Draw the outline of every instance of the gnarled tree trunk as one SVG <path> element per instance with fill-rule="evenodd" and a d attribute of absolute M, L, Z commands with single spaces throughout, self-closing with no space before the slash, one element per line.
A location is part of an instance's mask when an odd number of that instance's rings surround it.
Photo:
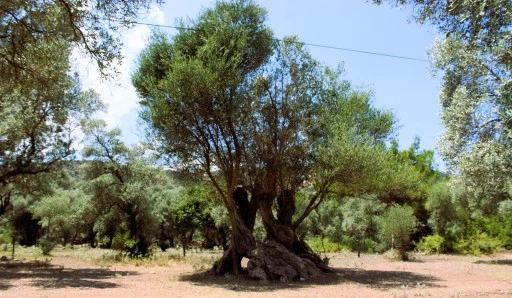
<path fill-rule="evenodd" d="M 312 251 L 306 243 L 298 238 L 291 220 L 295 210 L 294 195 L 293 191 L 285 191 L 277 197 L 278 209 L 278 218 L 276 219 L 272 211 L 272 205 L 276 196 L 268 192 L 257 190 L 251 192 L 251 202 L 247 198 L 247 192 L 238 189 L 235 193 L 235 200 L 237 204 L 237 211 L 235 215 L 237 219 L 237 229 L 241 240 L 236 248 L 238 271 L 242 271 L 241 261 L 244 256 L 249 259 L 247 269 L 250 277 L 260 280 L 276 280 L 284 282 L 294 280 L 304 280 L 322 273 L 332 271 L 317 254 Z M 233 250 L 231 246 L 224 254 L 221 259 L 216 262 L 209 273 L 219 275 L 232 272 L 232 263 Z M 255 244 L 252 234 L 257 209 L 259 211 L 268 237 L 263 243 Z"/>
<path fill-rule="evenodd" d="M 318 255 L 312 251 L 308 245 L 297 237 L 296 233 L 291 221 L 293 215 L 295 211 L 294 194 L 292 191 L 284 191 L 277 197 L 278 209 L 278 218 L 276 219 L 272 212 L 272 206 L 274 198 L 272 194 L 261 192 L 253 192 L 253 196 L 257 198 L 258 205 L 267 235 L 267 240 L 263 243 L 258 245 L 256 249 L 252 251 L 249 257 L 248 270 L 251 277 L 261 280 L 279 280 L 284 282 L 294 280 L 304 280 L 314 276 L 318 275 L 322 272 L 330 272 L 332 271 Z"/>
<path fill-rule="evenodd" d="M 253 198 L 249 201 L 247 192 L 244 188 L 238 187 L 233 194 L 235 203 L 237 208 L 234 213 L 236 225 L 236 231 L 231 231 L 237 233 L 237 238 L 235 250 L 236 254 L 236 261 L 238 272 L 242 272 L 241 262 L 244 257 L 248 257 L 250 253 L 256 246 L 255 240 L 252 234 L 254 227 L 257 209 L 257 206 Z M 228 273 L 233 273 L 233 247 L 228 248 L 230 249 L 225 250 L 223 256 L 217 261 L 214 264 L 210 271 L 210 274 L 217 275 L 222 275 Z"/>

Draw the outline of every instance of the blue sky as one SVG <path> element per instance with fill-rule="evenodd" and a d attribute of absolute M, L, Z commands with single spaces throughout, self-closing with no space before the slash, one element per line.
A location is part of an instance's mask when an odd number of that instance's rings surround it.
<path fill-rule="evenodd" d="M 296 35 L 306 43 L 317 44 L 424 59 L 428 59 L 425 51 L 432 46 L 437 34 L 435 29 L 409 21 L 411 17 L 411 11 L 407 9 L 394 8 L 387 5 L 376 6 L 363 0 L 295 0 L 255 0 L 268 10 L 268 24 L 273 30 L 276 37 L 280 38 L 287 35 Z M 315 58 L 328 65 L 333 66 L 343 62 L 346 71 L 345 76 L 354 86 L 374 90 L 374 106 L 393 110 L 398 120 L 398 127 L 397 135 L 401 148 L 408 148 L 416 136 L 421 137 L 421 148 L 434 150 L 443 129 L 439 117 L 440 107 L 438 97 L 440 86 L 440 75 L 432 76 L 429 63 L 314 47 L 308 47 Z M 90 64 L 83 64 L 82 70 L 85 86 L 96 90 L 109 107 L 108 111 L 100 116 L 106 119 L 110 126 L 116 126 L 122 129 L 124 141 L 130 144 L 138 142 L 140 133 L 136 125 L 137 119 L 138 99 L 130 82 L 130 75 L 135 68 L 137 56 L 147 43 L 151 28 L 145 25 L 138 25 L 133 28 L 123 30 L 121 38 L 124 43 L 123 53 L 125 57 L 120 69 L 121 73 L 116 82 L 104 82 Z M 163 6 L 155 7 L 141 16 L 140 21 L 148 23 L 174 25 L 176 18 L 195 18 L 203 8 L 212 7 L 216 1 L 196 0 L 167 0 Z M 443 169 L 441 158 L 436 154 L 436 163 Z M 163 29 L 171 35 L 177 31 L 171 29 Z"/>

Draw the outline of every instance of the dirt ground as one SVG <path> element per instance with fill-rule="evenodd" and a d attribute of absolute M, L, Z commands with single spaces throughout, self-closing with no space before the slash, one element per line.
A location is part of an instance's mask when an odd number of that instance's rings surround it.
<path fill-rule="evenodd" d="M 219 277 L 208 276 L 205 271 L 221 253 L 193 252 L 183 259 L 176 253 L 161 254 L 150 261 L 114 260 L 102 250 L 80 249 L 58 251 L 49 259 L 39 256 L 37 261 L 32 257 L 24 257 L 17 261 L 0 261 L 0 297 L 124 297 L 277 297 L 281 298 L 288 297 L 512 297 L 512 253 L 500 253 L 493 256 L 472 257 L 462 256 L 434 255 L 429 256 L 416 254 L 413 261 L 407 262 L 391 261 L 380 255 L 362 255 L 360 259 L 353 253 L 331 254 L 329 262 L 335 272 L 310 281 L 285 283 L 259 282 L 242 277 L 227 276 Z"/>

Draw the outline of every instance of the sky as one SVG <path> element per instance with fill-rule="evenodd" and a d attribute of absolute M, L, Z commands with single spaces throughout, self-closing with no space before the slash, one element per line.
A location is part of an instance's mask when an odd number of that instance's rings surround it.
<path fill-rule="evenodd" d="M 362 0 L 254 0 L 268 11 L 267 25 L 274 31 L 276 38 L 292 35 L 298 36 L 301 41 L 307 43 L 428 60 L 427 52 L 438 35 L 434 28 L 412 22 L 410 9 L 392 7 L 388 5 L 377 6 Z M 400 59 L 360 53 L 308 46 L 314 58 L 328 66 L 336 67 L 340 63 L 344 64 L 345 73 L 344 78 L 350 81 L 354 87 L 373 90 L 375 107 L 392 110 L 398 121 L 397 138 L 402 149 L 408 148 L 413 142 L 416 136 L 421 138 L 421 149 L 434 150 L 443 129 L 440 119 L 440 106 L 438 97 L 440 90 L 440 74 L 434 76 L 428 62 Z M 138 55 L 148 42 L 152 27 L 145 25 L 137 25 L 129 29 L 123 29 L 120 33 L 124 45 L 122 51 L 124 58 L 122 64 L 119 68 L 120 74 L 115 81 L 104 81 L 90 62 L 81 61 L 80 71 L 84 87 L 95 90 L 108 106 L 108 110 L 98 116 L 107 121 L 110 127 L 119 127 L 122 131 L 122 139 L 128 144 L 136 144 L 141 138 L 142 133 L 138 127 L 138 97 L 129 79 L 135 70 Z M 176 25 L 176 18 L 195 19 L 202 10 L 214 6 L 215 1 L 201 0 L 166 0 L 162 6 L 154 6 L 148 11 L 140 15 L 138 22 L 165 25 Z M 440 169 L 444 170 L 444 165 L 436 150 L 435 160 Z M 160 29 L 172 36 L 177 32 L 173 29 Z"/>

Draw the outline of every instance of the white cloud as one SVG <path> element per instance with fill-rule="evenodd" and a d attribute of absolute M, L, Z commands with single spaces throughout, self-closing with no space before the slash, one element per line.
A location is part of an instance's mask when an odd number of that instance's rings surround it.
<path fill-rule="evenodd" d="M 161 9 L 159 6 L 154 6 L 150 9 L 148 18 L 149 20 L 153 20 L 158 24 L 165 24 L 166 18 L 165 19 L 165 14 Z"/>
<path fill-rule="evenodd" d="M 123 44 L 122 52 L 123 58 L 120 65 L 117 66 L 119 73 L 114 80 L 107 80 L 101 77 L 94 63 L 88 59 L 76 53 L 73 55 L 78 62 L 78 68 L 84 89 L 91 89 L 98 93 L 103 102 L 107 105 L 107 111 L 104 113 L 100 113 L 99 117 L 107 122 L 108 126 L 112 128 L 120 125 L 123 118 L 131 114 L 137 109 L 139 99 L 136 94 L 135 90 L 131 83 L 131 76 L 132 72 L 135 68 L 137 57 L 143 48 L 147 45 L 151 31 L 150 27 L 146 25 L 137 25 L 131 28 L 123 30 L 120 37 Z M 153 6 L 149 11 L 146 17 L 140 22 L 148 23 L 165 24 L 165 13 L 157 6 Z M 119 127 L 123 130 L 133 130 L 135 126 L 135 122 L 132 127 Z"/>

